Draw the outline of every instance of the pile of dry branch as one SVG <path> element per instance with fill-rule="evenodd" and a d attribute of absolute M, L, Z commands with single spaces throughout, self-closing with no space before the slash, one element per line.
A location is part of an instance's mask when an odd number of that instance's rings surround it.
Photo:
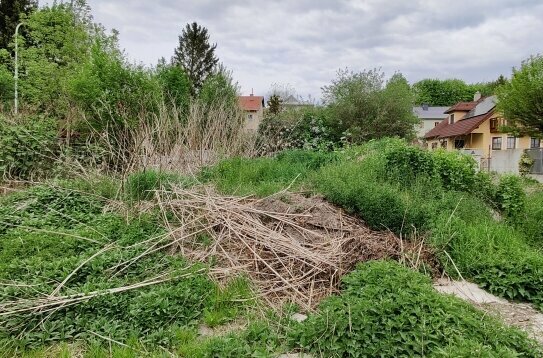
<path fill-rule="evenodd" d="M 368 229 L 362 221 L 349 215 L 318 197 L 307 198 L 301 195 L 284 192 L 264 199 L 232 197 L 219 195 L 209 186 L 189 189 L 175 188 L 171 191 L 162 193 L 159 205 L 163 211 L 166 223 L 170 230 L 174 244 L 169 247 L 194 261 L 215 262 L 211 274 L 220 281 L 239 274 L 247 274 L 258 289 L 263 298 L 273 305 L 287 301 L 294 301 L 306 309 L 311 309 L 323 298 L 337 291 L 341 276 L 352 270 L 358 262 L 375 259 L 390 258 L 409 261 L 414 267 L 431 256 L 422 243 L 406 243 L 390 232 L 378 232 Z"/>

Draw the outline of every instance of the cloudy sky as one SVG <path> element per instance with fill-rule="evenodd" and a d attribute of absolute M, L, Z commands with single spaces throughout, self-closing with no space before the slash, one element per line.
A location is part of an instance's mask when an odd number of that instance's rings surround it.
<path fill-rule="evenodd" d="M 543 52 L 543 0 L 343 0 L 268 0 L 264 1 L 218 0 L 153 0 L 89 0 L 95 20 L 110 28 L 120 30 L 120 42 L 132 61 L 155 65 L 160 57 L 171 58 L 182 28 L 186 23 L 195 21 L 209 29 L 211 41 L 217 43 L 217 56 L 232 71 L 243 92 L 248 94 L 253 87 L 255 94 L 266 94 L 272 83 L 290 84 L 302 96 L 320 97 L 320 88 L 331 81 L 338 69 L 348 67 L 353 70 L 380 67 L 389 75 L 399 70 L 412 82 L 425 78 L 459 78 L 469 82 L 493 80 L 501 74 L 509 75 L 512 67 L 530 55 Z"/>

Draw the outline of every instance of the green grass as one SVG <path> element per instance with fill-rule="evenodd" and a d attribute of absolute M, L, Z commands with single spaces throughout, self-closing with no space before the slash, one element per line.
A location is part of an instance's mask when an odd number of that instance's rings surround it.
<path fill-rule="evenodd" d="M 336 159 L 335 154 L 299 151 L 291 151 L 280 154 L 277 158 L 259 158 L 253 159 L 235 158 L 222 161 L 217 165 L 203 171 L 200 177 L 204 181 L 212 181 L 221 192 L 230 194 L 266 196 L 278 192 L 290 186 L 292 190 L 301 188 L 301 184 L 310 173 Z"/>

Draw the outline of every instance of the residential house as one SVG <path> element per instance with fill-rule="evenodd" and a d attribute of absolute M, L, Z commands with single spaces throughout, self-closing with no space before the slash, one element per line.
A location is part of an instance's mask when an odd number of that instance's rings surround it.
<path fill-rule="evenodd" d="M 238 101 L 241 108 L 245 113 L 246 118 L 246 122 L 245 129 L 249 131 L 257 131 L 259 126 L 263 119 L 263 111 L 265 106 L 264 97 L 262 96 L 255 96 L 252 94 L 248 96 L 238 96 Z"/>
<path fill-rule="evenodd" d="M 418 117 L 420 121 L 419 125 L 416 125 L 415 128 L 418 138 L 423 138 L 425 134 L 436 126 L 442 121 L 445 116 L 445 112 L 449 107 L 430 106 L 427 104 L 422 104 L 421 106 L 417 106 L 413 107 L 413 113 Z"/>
<path fill-rule="evenodd" d="M 314 106 L 309 102 L 307 102 L 299 99 L 292 95 L 289 95 L 287 98 L 283 99 L 282 104 L 283 108 L 288 109 L 301 109 Z"/>
<path fill-rule="evenodd" d="M 477 92 L 472 102 L 459 102 L 445 111 L 447 117 L 424 135 L 427 145 L 431 149 L 444 148 L 448 150 L 463 150 L 486 162 L 489 169 L 500 172 L 516 172 L 518 168 L 518 162 L 524 150 L 541 148 L 541 139 L 526 136 L 516 137 L 511 134 L 501 132 L 499 128 L 505 124 L 505 120 L 496 109 L 497 96 L 482 97 Z"/>

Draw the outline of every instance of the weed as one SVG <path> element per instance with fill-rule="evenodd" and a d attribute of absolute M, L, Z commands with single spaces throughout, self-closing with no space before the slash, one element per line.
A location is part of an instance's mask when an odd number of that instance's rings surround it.
<path fill-rule="evenodd" d="M 433 288 L 429 278 L 401 266 L 395 262 L 377 261 L 361 265 L 352 273 L 344 277 L 342 295 L 326 299 L 319 308 L 318 312 L 296 327 L 291 334 L 289 341 L 291 347 L 309 351 L 316 355 L 331 356 L 351 356 L 355 357 L 370 356 L 392 357 L 403 356 L 430 356 L 442 351 L 443 347 L 454 346 L 459 342 L 468 342 L 463 346 L 479 346 L 492 354 L 506 351 L 527 356 L 536 357 L 541 354 L 540 348 L 523 333 L 515 329 L 505 327 L 496 320 L 485 315 L 468 304 L 456 298 L 439 294 Z"/>

